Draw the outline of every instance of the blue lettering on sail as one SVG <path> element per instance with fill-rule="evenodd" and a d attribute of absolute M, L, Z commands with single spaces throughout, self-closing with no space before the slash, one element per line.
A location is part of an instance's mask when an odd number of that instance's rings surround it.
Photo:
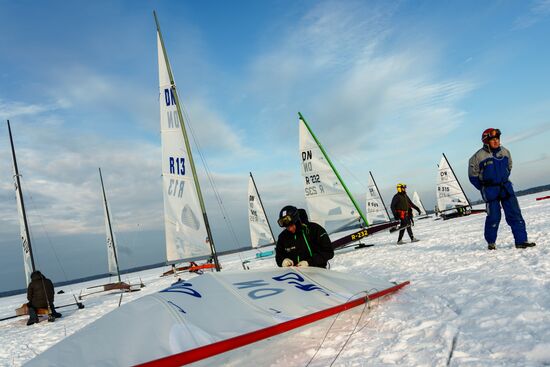
<path fill-rule="evenodd" d="M 294 272 L 290 272 L 279 276 L 273 277 L 274 280 L 281 282 L 286 282 L 293 285 L 298 289 L 309 292 L 309 291 L 318 290 L 325 294 L 327 297 L 330 294 L 328 293 L 318 286 L 314 284 L 309 283 L 301 284 L 306 281 L 302 276 Z"/>
<path fill-rule="evenodd" d="M 183 157 L 179 158 L 169 157 L 169 174 L 185 175 L 185 158 Z"/>
<path fill-rule="evenodd" d="M 170 287 L 159 292 L 162 293 L 164 292 L 169 293 L 171 292 L 187 294 L 198 298 L 202 298 L 201 294 L 195 290 L 191 288 L 193 284 L 189 283 L 183 282 L 179 282 L 174 284 Z"/>
<path fill-rule="evenodd" d="M 176 102 L 174 93 L 173 89 L 169 88 L 165 88 L 164 90 L 165 100 L 166 106 L 175 105 L 176 105 Z"/>
<path fill-rule="evenodd" d="M 179 311 L 185 314 L 187 313 L 186 311 L 182 309 L 182 308 L 171 301 L 169 301 L 167 302 L 173 306 L 179 310 L 177 311 Z"/>

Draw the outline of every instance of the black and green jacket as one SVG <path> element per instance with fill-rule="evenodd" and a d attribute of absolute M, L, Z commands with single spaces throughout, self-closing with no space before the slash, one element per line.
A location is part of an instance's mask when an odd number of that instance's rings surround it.
<path fill-rule="evenodd" d="M 286 229 L 279 234 L 276 246 L 276 261 L 278 266 L 282 266 L 282 261 L 287 258 L 293 261 L 295 266 L 300 261 L 306 260 L 310 266 L 326 268 L 328 260 L 334 257 L 334 253 L 329 236 L 323 227 L 316 223 L 310 222 L 306 224 L 297 224 L 297 229 L 294 235 Z"/>

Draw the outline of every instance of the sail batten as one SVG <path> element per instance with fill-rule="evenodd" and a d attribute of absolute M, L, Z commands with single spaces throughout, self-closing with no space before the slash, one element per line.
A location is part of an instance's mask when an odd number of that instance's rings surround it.
<path fill-rule="evenodd" d="M 162 155 L 162 171 L 165 225 L 167 262 L 171 263 L 204 256 L 210 254 L 213 258 L 218 271 L 219 265 L 202 195 L 185 126 L 179 98 L 156 14 L 154 13 L 157 30 L 157 36 L 159 79 L 160 129 L 161 133 Z"/>

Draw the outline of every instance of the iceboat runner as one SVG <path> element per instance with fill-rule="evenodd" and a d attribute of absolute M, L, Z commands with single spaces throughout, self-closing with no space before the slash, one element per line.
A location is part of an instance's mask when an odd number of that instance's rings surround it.
<path fill-rule="evenodd" d="M 166 262 L 173 267 L 161 275 L 175 274 L 179 271 L 201 271 L 205 269 L 215 269 L 219 271 L 220 267 L 197 174 L 189 141 L 179 97 L 158 21 L 155 14 L 157 33 L 159 79 L 160 126 L 161 134 L 162 158 L 162 172 L 164 207 L 164 215 L 166 246 Z M 187 261 L 190 265 L 176 266 Z M 195 263 L 200 260 L 208 260 L 202 264 Z"/>
<path fill-rule="evenodd" d="M 261 251 L 259 247 L 275 245 L 276 242 L 269 221 L 254 179 L 252 174 L 250 172 L 248 188 L 248 215 L 252 249 L 257 249 L 256 258 L 258 259 L 270 257 L 274 255 L 274 249 Z"/>
<path fill-rule="evenodd" d="M 438 168 L 437 185 L 437 198 L 436 215 L 438 215 L 445 220 L 473 214 L 484 213 L 486 209 L 472 209 L 472 206 L 446 157 L 444 153 L 443 154 Z"/>
<path fill-rule="evenodd" d="M 23 259 L 26 284 L 28 286 L 31 280 L 31 274 L 37 270 L 35 264 L 31 240 L 29 225 L 26 213 L 24 199 L 22 190 L 20 177 L 10 123 L 7 119 L 8 135 L 9 135 L 13 164 L 13 175 L 16 198 L 17 207 L 20 226 L 20 232 L 23 255 Z M 30 314 L 26 303 L 25 303 L 15 310 L 15 315 L 0 318 L 0 322 L 6 320 Z M 47 316 L 49 321 L 54 321 L 55 319 L 52 314 L 52 310 L 48 301 L 48 307 L 35 309 L 37 314 Z M 75 298 L 75 303 L 61 305 L 57 305 L 56 309 L 72 306 L 77 306 L 79 310 L 85 306 Z"/>
<path fill-rule="evenodd" d="M 299 131 L 301 170 L 304 181 L 304 192 L 309 214 L 311 221 L 318 223 L 325 228 L 330 235 L 335 234 L 342 235 L 337 239 L 332 241 L 333 248 L 339 248 L 351 243 L 356 242 L 374 233 L 395 228 L 399 225 L 399 221 L 393 221 L 369 226 L 369 222 L 334 166 L 323 147 L 302 115 L 299 112 Z"/>
<path fill-rule="evenodd" d="M 102 175 L 101 168 L 98 167 L 102 192 L 106 232 L 106 238 L 108 261 L 108 269 L 110 275 L 116 275 L 118 281 L 86 288 L 94 291 L 79 294 L 79 299 L 94 294 L 115 290 L 120 290 L 126 292 L 138 291 L 145 286 L 141 280 L 139 284 L 131 284 L 122 281 L 119 267 L 116 240 L 112 226 L 111 217 L 111 213 L 106 194 Z"/>

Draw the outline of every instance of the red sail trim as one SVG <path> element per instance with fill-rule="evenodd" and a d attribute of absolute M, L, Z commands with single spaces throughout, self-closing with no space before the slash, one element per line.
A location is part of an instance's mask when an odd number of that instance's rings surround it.
<path fill-rule="evenodd" d="M 349 302 L 320 311 L 275 325 L 214 343 L 176 354 L 140 364 L 135 367 L 159 367 L 180 366 L 195 362 L 227 352 L 247 345 L 309 324 L 361 305 L 368 301 L 379 298 L 397 291 L 410 283 L 410 281 L 406 281 L 389 288 L 370 294 L 366 297 L 362 297 Z"/>

